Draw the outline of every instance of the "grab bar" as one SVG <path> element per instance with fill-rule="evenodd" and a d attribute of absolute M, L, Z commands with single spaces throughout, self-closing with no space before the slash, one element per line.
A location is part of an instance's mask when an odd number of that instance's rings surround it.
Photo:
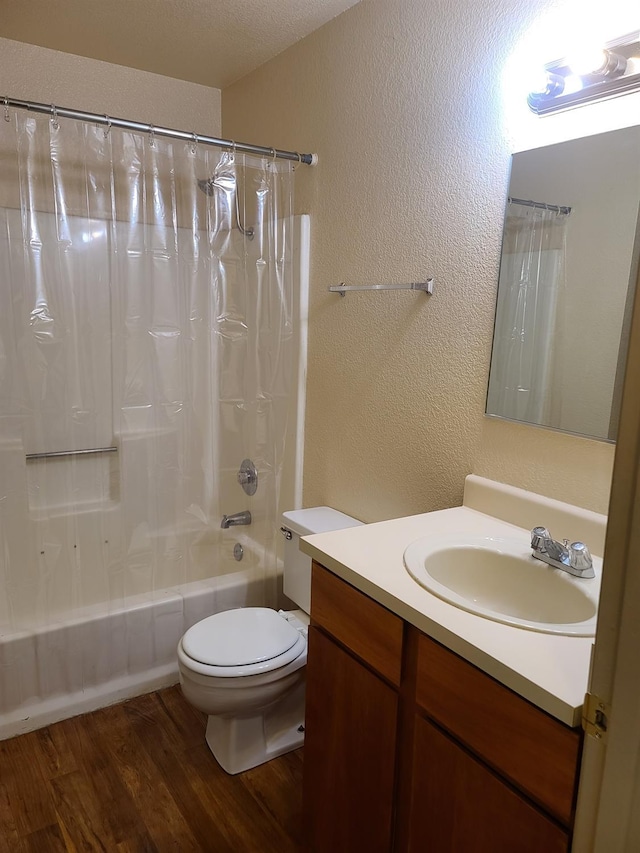
<path fill-rule="evenodd" d="M 26 454 L 26 460 L 32 460 L 56 457 L 62 457 L 88 454 L 107 453 L 117 452 L 118 447 L 114 446 L 108 447 L 87 449 L 64 451 L 46 452 L 40 453 Z"/>

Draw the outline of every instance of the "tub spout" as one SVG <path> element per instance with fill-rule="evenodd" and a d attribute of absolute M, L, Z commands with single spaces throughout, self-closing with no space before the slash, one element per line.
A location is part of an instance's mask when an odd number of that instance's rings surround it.
<path fill-rule="evenodd" d="M 251 525 L 252 519 L 250 511 L 244 511 L 228 515 L 223 515 L 221 522 L 221 529 L 227 529 L 232 526 Z"/>

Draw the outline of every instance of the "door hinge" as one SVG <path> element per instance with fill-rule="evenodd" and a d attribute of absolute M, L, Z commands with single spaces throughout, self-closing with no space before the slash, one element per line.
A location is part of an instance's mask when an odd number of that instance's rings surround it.
<path fill-rule="evenodd" d="M 583 707 L 582 718 L 582 727 L 587 734 L 591 735 L 602 742 L 606 742 L 607 738 L 607 732 L 611 709 L 611 706 L 595 694 L 586 693 Z"/>

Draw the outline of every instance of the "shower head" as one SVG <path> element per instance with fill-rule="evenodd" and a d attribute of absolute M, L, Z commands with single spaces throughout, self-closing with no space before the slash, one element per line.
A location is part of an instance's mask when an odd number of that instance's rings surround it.
<path fill-rule="evenodd" d="M 208 196 L 212 196 L 214 193 L 214 182 L 212 177 L 207 179 L 202 179 L 197 181 L 199 189 L 203 192 Z"/>
<path fill-rule="evenodd" d="M 236 190 L 235 195 L 235 216 L 238 229 L 242 235 L 247 237 L 249 240 L 253 240 L 254 234 L 254 230 L 252 227 L 244 228 L 241 223 L 238 205 L 238 194 Z M 198 188 L 206 195 L 210 197 L 214 195 L 215 191 L 215 181 L 213 177 L 197 180 Z"/>

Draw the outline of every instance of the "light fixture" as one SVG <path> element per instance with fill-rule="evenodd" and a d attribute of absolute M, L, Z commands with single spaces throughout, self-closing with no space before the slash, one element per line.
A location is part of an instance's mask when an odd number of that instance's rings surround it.
<path fill-rule="evenodd" d="M 539 115 L 567 109 L 594 101 L 617 96 L 640 89 L 640 32 L 636 31 L 605 44 L 604 47 L 583 51 L 579 54 L 548 63 L 544 67 L 545 76 L 528 95 L 528 106 Z"/>

